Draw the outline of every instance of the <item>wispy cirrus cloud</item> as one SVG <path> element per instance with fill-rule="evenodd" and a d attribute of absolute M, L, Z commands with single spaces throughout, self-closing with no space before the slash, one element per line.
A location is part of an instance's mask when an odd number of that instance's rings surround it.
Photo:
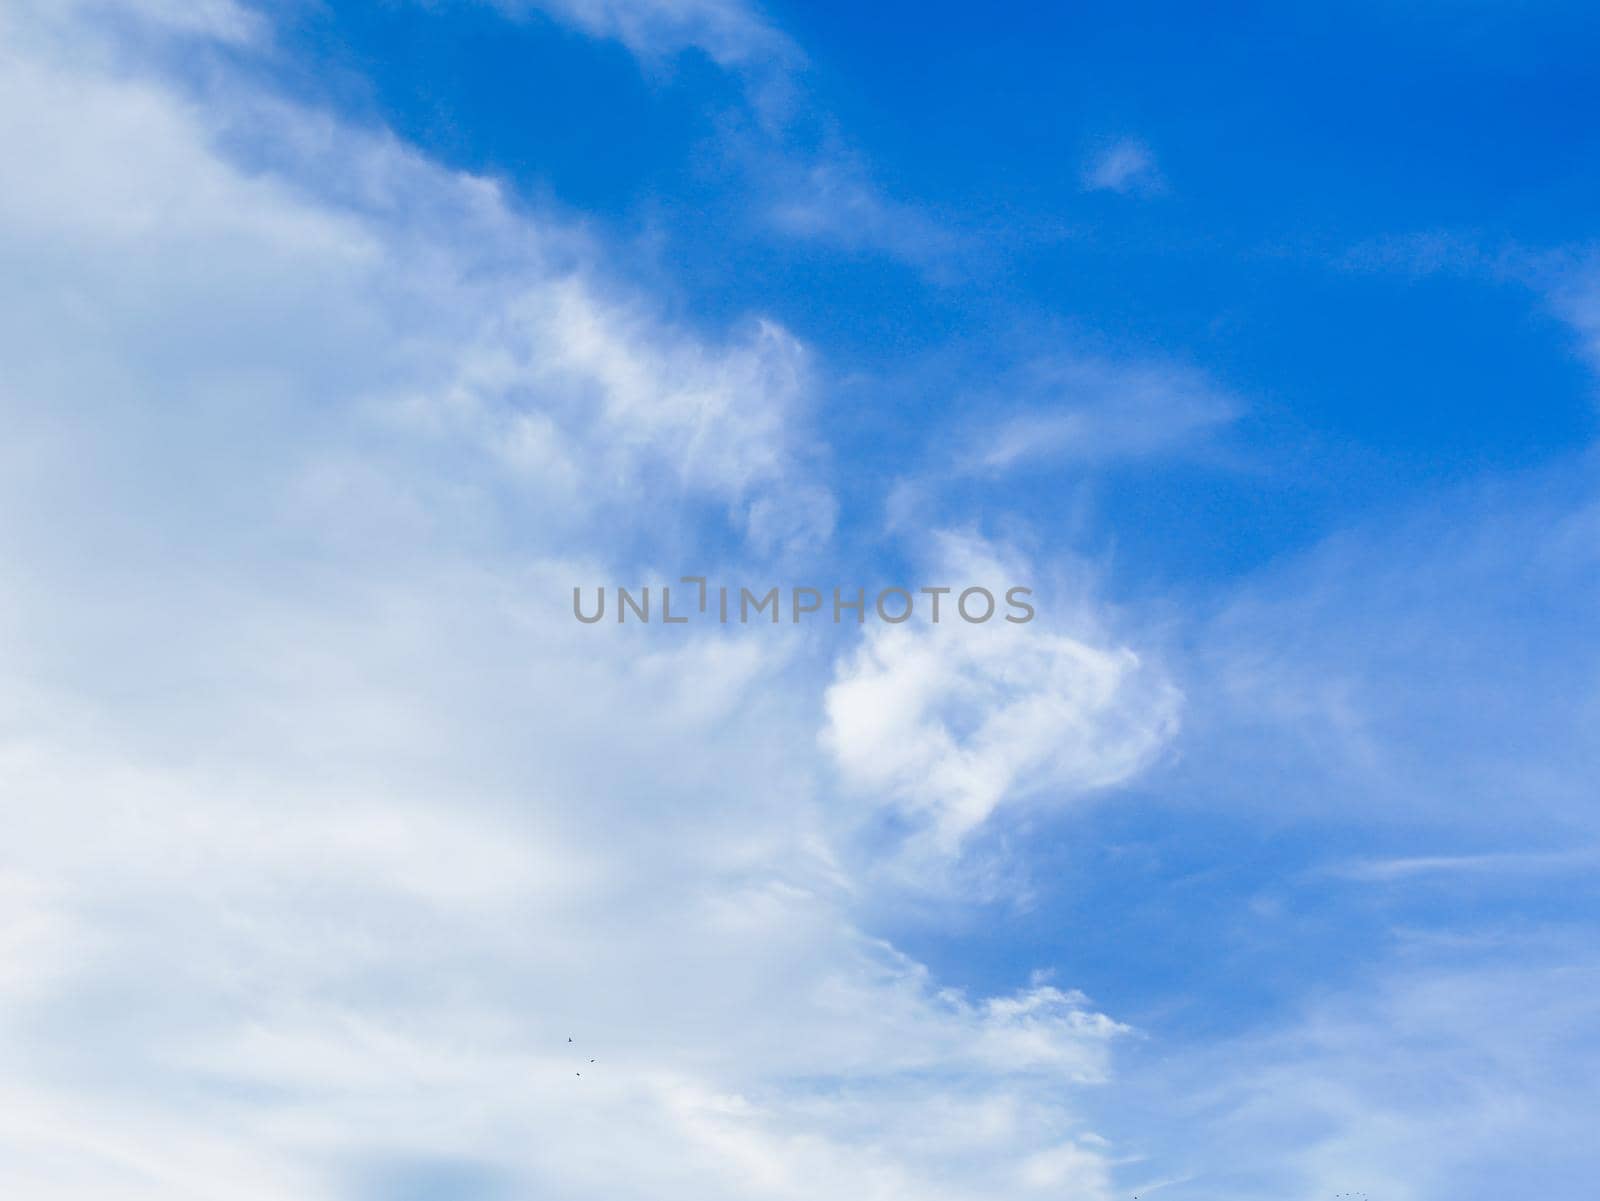
<path fill-rule="evenodd" d="M 1085 164 L 1081 176 L 1082 187 L 1088 191 L 1109 191 L 1125 195 L 1150 196 L 1165 190 L 1166 184 L 1150 148 L 1138 139 L 1122 138 L 1096 151 Z"/>
<path fill-rule="evenodd" d="M 754 6 L 739 0 L 492 0 L 513 18 L 539 12 L 593 36 L 621 41 L 649 70 L 685 51 L 698 50 L 743 82 L 748 115 L 723 121 L 715 149 L 759 196 L 760 223 L 769 233 L 830 247 L 847 254 L 874 253 L 898 258 L 931 272 L 943 269 L 969 241 L 919 204 L 890 195 L 874 178 L 870 163 L 808 91 L 804 78 L 806 60 L 802 49 Z"/>
<path fill-rule="evenodd" d="M 762 14 L 759 8 L 743 0 L 491 0 L 499 7 L 511 13 L 543 11 L 594 36 L 617 39 L 643 59 L 663 58 L 689 48 L 700 49 L 721 66 L 742 69 L 761 64 L 798 65 L 803 59 L 797 46 Z"/>
<path fill-rule="evenodd" d="M 970 446 L 959 455 L 958 470 L 984 475 L 1033 466 L 1056 464 L 1092 466 L 1174 453 L 1192 447 L 1238 417 L 1241 402 L 1202 373 L 1179 365 L 1115 361 L 1093 356 L 1059 355 L 1038 359 L 1013 374 L 997 395 L 998 420 L 964 439 Z"/>
<path fill-rule="evenodd" d="M 1577 261 L 1564 264 L 1555 272 L 1555 278 L 1551 280 L 1549 271 L 1544 272 L 1547 281 L 1545 287 L 1557 312 L 1573 328 L 1579 339 L 1578 348 L 1595 371 L 1600 373 L 1600 256 L 1586 251 L 1576 256 Z"/>
<path fill-rule="evenodd" d="M 1332 873 L 1351 880 L 1384 883 L 1421 879 L 1533 874 L 1540 875 L 1587 869 L 1600 861 L 1600 850 L 1583 849 L 1563 851 L 1495 851 L 1472 854 L 1445 854 L 1402 856 L 1358 860 L 1334 866 Z"/>
<path fill-rule="evenodd" d="M 1210 696 L 1196 702 L 1195 734 L 1207 740 L 1219 795 L 1238 795 L 1224 784 L 1241 753 L 1277 784 L 1270 793 L 1274 807 L 1373 813 L 1403 811 L 1412 828 L 1452 828 L 1461 838 L 1502 833 L 1514 816 L 1521 846 L 1534 847 L 1594 828 L 1584 782 L 1597 766 L 1593 746 L 1577 734 L 1599 703 L 1600 642 L 1583 602 L 1600 572 L 1595 539 L 1600 507 L 1582 462 L 1571 462 L 1507 483 L 1469 485 L 1361 530 L 1349 530 L 1278 564 L 1232 595 L 1203 637 L 1202 672 Z"/>
<path fill-rule="evenodd" d="M 1362 241 L 1335 257 L 1335 263 L 1342 270 L 1366 273 L 1389 273 L 1418 278 L 1444 276 L 1519 286 L 1538 296 L 1547 308 L 1574 330 L 1577 352 L 1595 369 L 1600 371 L 1600 258 L 1591 242 L 1543 247 L 1506 239 L 1490 240 L 1480 231 L 1444 228 L 1389 235 Z"/>
<path fill-rule="evenodd" d="M 874 184 L 859 157 L 842 150 L 798 157 L 772 156 L 756 169 L 769 178 L 774 198 L 769 215 L 776 228 L 794 238 L 828 244 L 849 252 L 878 251 L 934 271 L 967 248 L 969 240 L 916 206 L 895 200 Z"/>
<path fill-rule="evenodd" d="M 1181 1165 L 1185 1184 L 1173 1194 L 1205 1201 L 1351 1194 L 1417 1200 L 1446 1196 L 1489 1201 L 1521 1188 L 1556 1196 L 1582 1185 L 1591 1161 L 1579 1132 L 1583 1115 L 1593 1103 L 1593 1085 L 1571 1064 L 1592 1057 L 1600 1039 L 1593 1012 L 1579 1000 L 1597 977 L 1592 954 L 1573 944 L 1496 940 L 1493 956 L 1436 956 L 1434 961 L 1390 961 L 1367 974 L 1359 987 L 1318 999 L 1275 1027 L 1162 1061 L 1161 1070 L 1137 1086 L 1176 1130 L 1193 1129 L 1203 1113 L 1205 1134 L 1180 1152 L 1181 1134 L 1168 1147 L 1164 1163 Z"/>

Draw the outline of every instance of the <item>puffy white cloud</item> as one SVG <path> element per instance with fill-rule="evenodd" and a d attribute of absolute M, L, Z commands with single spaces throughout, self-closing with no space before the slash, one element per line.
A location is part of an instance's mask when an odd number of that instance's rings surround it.
<path fill-rule="evenodd" d="M 893 803 L 921 828 L 922 851 L 949 856 L 1004 803 L 1032 799 L 1061 803 L 1123 781 L 1148 764 L 1176 730 L 1180 697 L 1176 687 L 1131 649 L 1106 639 L 1083 614 L 1055 615 L 1035 594 L 1036 620 L 1016 625 L 1003 619 L 1004 606 L 990 622 L 970 625 L 957 614 L 958 595 L 944 596 L 940 623 L 874 624 L 853 656 L 842 662 L 826 697 L 827 725 L 822 738 L 848 784 Z M 1033 574 L 1023 562 L 970 535 L 944 534 L 936 559 L 938 586 L 985 587 L 998 599 L 1015 585 L 1031 586 Z M 918 599 L 931 616 L 931 597 Z"/>

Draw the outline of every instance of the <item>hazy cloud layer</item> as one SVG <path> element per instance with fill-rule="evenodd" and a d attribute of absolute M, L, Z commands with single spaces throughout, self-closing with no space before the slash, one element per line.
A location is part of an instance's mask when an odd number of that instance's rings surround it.
<path fill-rule="evenodd" d="M 4 192 L 6 420 L 0 551 L 6 566 L 2 763 L 11 829 L 0 870 L 7 968 L 0 977 L 6 1187 L 32 1198 L 372 1197 L 425 1188 L 454 1195 L 951 1198 L 1105 1193 L 1107 1154 L 1071 1098 L 1108 1075 L 1108 1050 L 1125 1031 L 1078 994 L 1037 983 L 1009 996 L 966 997 L 858 926 L 826 832 L 839 824 L 815 778 L 820 699 L 792 669 L 805 636 L 659 638 L 659 630 L 578 627 L 564 611 L 571 583 L 631 570 L 693 513 L 722 515 L 752 565 L 826 542 L 833 501 L 809 464 L 806 349 L 763 318 L 711 335 L 669 324 L 608 273 L 603 251 L 560 223 L 515 214 L 492 184 L 440 170 L 401 145 L 248 91 L 179 92 L 88 30 L 15 16 L 0 92 L 0 153 L 33 166 Z M 1036 735 L 1016 734 L 1025 768 L 1041 756 Z M 1060 673 L 1026 684 L 1042 709 Z"/>

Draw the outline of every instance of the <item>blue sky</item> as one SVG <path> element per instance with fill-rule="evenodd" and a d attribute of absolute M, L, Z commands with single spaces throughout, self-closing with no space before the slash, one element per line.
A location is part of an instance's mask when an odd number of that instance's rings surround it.
<path fill-rule="evenodd" d="M 386 4 L 10 0 L 0 4 L 0 407 L 0 796 L 0 1191 L 32 1198 L 530 1198 L 1303 1201 L 1576 1196 L 1593 1175 L 1600 775 L 1600 489 L 1596 483 L 1600 15 L 1581 5 L 1126 6 L 752 5 L 733 0 L 392 0 Z M 760 585 L 1030 584 L 1040 613 L 1030 626 L 581 627 L 567 607 L 573 585 L 668 583 L 685 573 Z"/>
<path fill-rule="evenodd" d="M 293 84 L 412 140 L 446 163 L 509 181 L 520 195 L 569 210 L 617 241 L 684 306 L 712 322 L 767 312 L 821 352 L 834 385 L 817 402 L 853 512 L 870 509 L 881 489 L 849 468 L 858 459 L 916 473 L 948 424 L 984 420 L 1026 365 L 1071 345 L 1087 353 L 1193 367 L 1237 401 L 1238 414 L 1210 461 L 1106 472 L 1094 482 L 1093 547 L 1157 589 L 1231 576 L 1329 535 L 1355 514 L 1371 516 L 1486 472 L 1529 467 L 1586 444 L 1593 434 L 1592 384 L 1570 328 L 1537 294 L 1561 268 L 1544 257 L 1581 253 L 1595 178 L 1591 113 L 1600 101 L 1588 62 L 1595 18 L 1578 6 L 1357 9 L 1339 19 L 1275 6 L 1222 15 L 1137 7 L 1109 13 L 1017 7 L 981 20 L 959 7 L 765 13 L 787 42 L 781 60 L 730 74 L 667 41 L 642 65 L 614 40 L 589 38 L 536 9 L 509 25 L 491 6 L 333 5 L 294 20 Z M 1047 534 L 1066 482 L 1057 475 L 1023 501 L 1010 486 L 958 498 L 953 516 L 1018 509 Z M 1097 161 L 1134 146 L 1149 164 L 1118 187 L 1085 187 Z M 792 97 L 772 129 L 750 110 L 747 94 L 777 74 Z M 817 211 L 786 225 L 785 209 Z"/>

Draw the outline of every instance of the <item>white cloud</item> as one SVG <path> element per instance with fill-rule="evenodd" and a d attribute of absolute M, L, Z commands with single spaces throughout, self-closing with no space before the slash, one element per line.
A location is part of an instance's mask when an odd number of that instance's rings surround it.
<path fill-rule="evenodd" d="M 1105 1075 L 1120 1028 L 1076 994 L 1035 984 L 1013 996 L 966 997 L 858 928 L 815 774 L 816 699 L 792 638 L 695 637 L 664 645 L 661 628 L 578 627 L 565 612 L 569 587 L 696 544 L 681 528 L 722 510 L 749 538 L 727 553 L 759 566 L 767 544 L 823 538 L 832 503 L 808 466 L 805 350 L 771 322 L 716 336 L 668 323 L 606 270 L 604 251 L 550 219 L 516 214 L 491 184 L 443 171 L 391 140 L 222 84 L 196 99 L 134 69 L 99 72 L 93 28 L 65 43 L 27 37 L 0 69 L 0 156 L 29 164 L 0 195 L 2 411 L 9 430 L 0 461 L 0 762 L 9 816 L 1 862 L 0 1181 L 6 1194 L 39 1198 L 394 1197 L 410 1178 L 449 1182 L 457 1196 L 772 1198 L 985 1198 L 998 1177 L 1037 1197 L 1072 1178 L 1090 1200 L 1105 1195 L 1097 1145 L 1071 1100 Z M 1004 744 L 1055 768 L 1026 728 L 1051 702 L 1038 697 L 1013 710 Z M 1056 670 L 1103 655 L 1062 644 Z"/>
<path fill-rule="evenodd" d="M 1600 710 L 1600 660 L 1586 598 L 1600 576 L 1595 536 L 1600 509 L 1581 462 L 1555 465 L 1516 480 L 1464 486 L 1278 562 L 1237 591 L 1202 635 L 1189 735 L 1207 748 L 1204 768 L 1190 782 L 1220 803 L 1266 802 L 1274 812 L 1318 812 L 1356 821 L 1398 815 L 1414 830 L 1449 831 L 1449 841 L 1517 850 L 1559 846 L 1576 834 L 1588 845 L 1595 828 L 1587 783 L 1600 765 L 1593 741 L 1583 734 Z M 1231 785 L 1242 769 L 1254 772 L 1264 787 L 1244 793 Z M 1505 848 L 1507 822 L 1515 822 L 1519 846 Z"/>
<path fill-rule="evenodd" d="M 780 137 L 783 130 L 801 114 L 802 96 L 796 78 L 806 59 L 796 43 L 746 0 L 487 0 L 513 19 L 538 11 L 592 37 L 614 40 L 627 47 L 646 71 L 660 72 L 673 57 L 690 50 L 697 50 L 740 80 L 751 110 L 767 137 Z"/>
<path fill-rule="evenodd" d="M 382 137 L 222 84 L 198 99 L 139 72 L 137 55 L 54 10 L 48 37 L 13 7 L 0 77 L 0 154 L 17 169 L 0 192 L 0 416 L 0 774 L 7 810 L 0 888 L 0 1192 L 47 1201 L 264 1197 L 518 1196 L 969 1201 L 1004 1195 L 1108 1201 L 1124 1150 L 1082 1113 L 1127 1030 L 1079 994 L 1040 983 L 992 996 L 964 994 L 862 928 L 856 901 L 871 885 L 830 837 L 864 808 L 908 818 L 936 861 L 1024 802 L 1061 803 L 1129 778 L 1174 739 L 1180 696 L 1157 664 L 1083 613 L 1043 610 L 1035 626 L 874 632 L 836 665 L 824 735 L 838 771 L 868 797 L 834 798 L 815 752 L 819 701 L 805 637 L 685 637 L 569 622 L 566 589 L 678 555 L 708 513 L 727 517 L 737 565 L 824 542 L 833 507 L 809 448 L 807 350 L 770 321 L 709 332 L 669 320 L 610 270 L 604 247 Z M 1585 487 L 1454 540 L 1455 512 L 1266 576 L 1204 639 L 1222 685 L 1184 709 L 1225 770 L 1274 804 L 1479 814 L 1485 823 L 1592 824 L 1593 657 L 1587 655 L 1597 508 Z M 1394 1196 L 1503 1196 L 1535 1178 L 1555 1196 L 1586 1183 L 1591 973 L 1576 951 L 1556 965 L 1415 977 L 1317 1011 L 1291 1032 L 1162 1067 L 1139 1118 L 1179 1097 L 1173 1130 L 1193 1132 L 1191 1197 L 1310 1196 L 1382 1184 Z M 1107 414 L 1012 430 L 986 450 L 994 470 L 1026 461 L 1034 440 L 1067 457 L 1146 454 L 1210 428 L 1206 390 L 1183 383 L 1160 438 Z M 935 558 L 953 581 L 1025 582 L 1024 566 L 957 536 Z M 1472 651 L 1442 657 L 1416 634 L 1439 619 Z M 1533 605 L 1541 637 L 1517 642 L 1502 614 Z M 1427 859 L 1375 869 L 1392 877 L 1469 869 Z"/>
<path fill-rule="evenodd" d="M 1083 188 L 1090 191 L 1105 190 L 1122 194 L 1149 195 L 1164 190 L 1165 184 L 1152 153 L 1146 145 L 1136 139 L 1121 139 L 1099 150 L 1085 166 L 1082 176 Z"/>
<path fill-rule="evenodd" d="M 764 18 L 757 8 L 741 0 L 493 0 L 500 8 L 513 13 L 539 9 L 594 36 L 615 39 L 645 60 L 663 58 L 693 46 L 724 67 L 747 68 L 762 62 L 796 66 L 801 55 L 790 39 Z"/>
<path fill-rule="evenodd" d="M 1580 351 L 1595 370 L 1600 371 L 1600 267 L 1590 261 L 1579 268 L 1563 271 L 1559 282 L 1547 287 L 1557 311 L 1578 335 Z"/>
<path fill-rule="evenodd" d="M 37 31 L 54 27 L 69 36 L 83 22 L 106 24 L 121 20 L 148 26 L 170 34 L 197 36 L 239 46 L 263 42 L 270 34 L 268 23 L 251 7 L 236 0 L 11 0 L 9 6 L 16 28 Z M 11 23 L 6 13 L 0 13 L 0 29 Z"/>
<path fill-rule="evenodd" d="M 209 115 L 145 82 L 82 78 L 21 62 L 1 84 L 12 116 L 3 132 L 17 154 L 50 153 L 55 167 L 19 180 L 0 205 L 19 254 L 57 282 L 26 324 L 85 319 L 69 302 L 81 294 L 114 311 L 129 334 L 119 346 L 96 339 L 79 370 L 103 369 L 105 387 L 121 373 L 117 354 L 173 357 L 152 367 L 188 373 L 158 386 L 188 388 L 198 402 L 220 373 L 262 394 L 251 419 L 285 421 L 308 389 L 337 388 L 398 429 L 410 429 L 480 461 L 497 481 L 567 533 L 626 504 L 621 490 L 648 481 L 725 508 L 737 527 L 778 499 L 798 499 L 812 519 L 781 533 L 796 545 L 826 538 L 833 515 L 826 491 L 802 475 L 805 354 L 795 339 L 768 320 L 717 344 L 660 320 L 642 300 L 608 279 L 593 250 L 569 229 L 524 221 L 486 181 L 448 175 L 382 137 L 365 137 L 261 97 L 213 95 Z M 276 171 L 252 177 L 218 160 L 206 145 L 225 127 L 228 138 L 250 141 Z M 23 119 L 31 104 L 49 106 L 50 122 Z M 145 295 L 139 282 L 159 273 L 160 291 Z M 305 364 L 331 361 L 339 368 L 320 377 Z"/>
<path fill-rule="evenodd" d="M 1576 351 L 1595 369 L 1600 369 L 1600 267 L 1592 247 L 1585 245 L 1543 248 L 1508 240 L 1490 241 L 1479 231 L 1438 229 L 1379 237 L 1360 242 L 1335 259 L 1336 266 L 1349 271 L 1397 273 L 1413 277 L 1450 276 L 1482 283 L 1517 284 L 1535 293 L 1577 335 Z"/>
<path fill-rule="evenodd" d="M 963 439 L 969 447 L 959 455 L 957 467 L 965 472 L 996 473 L 1039 462 L 1097 464 L 1169 453 L 1193 444 L 1233 419 L 1239 407 L 1227 393 L 1197 371 L 1174 365 L 1119 363 L 1093 357 L 1064 355 L 1038 360 L 1009 382 L 1005 398 L 1010 414 Z"/>
<path fill-rule="evenodd" d="M 772 194 L 771 219 L 776 228 L 788 236 L 825 243 L 850 251 L 874 250 L 929 269 L 941 266 L 962 248 L 963 239 L 919 208 L 893 199 L 874 183 L 859 158 L 837 147 L 806 156 L 752 154 L 762 186 Z"/>
<path fill-rule="evenodd" d="M 1494 852 L 1471 854 L 1405 856 L 1352 861 L 1331 869 L 1332 874 L 1348 879 L 1384 883 L 1424 878 L 1472 877 L 1521 874 L 1544 875 L 1553 872 L 1586 870 L 1600 860 L 1600 852 L 1590 849 L 1567 851 L 1531 852 Z"/>
<path fill-rule="evenodd" d="M 755 7 L 737 0 L 492 0 L 512 17 L 539 10 L 594 37 L 620 40 L 648 70 L 686 49 L 696 48 L 742 81 L 753 124 L 729 116 L 719 133 L 720 150 L 761 196 L 762 224 L 771 232 L 856 253 L 865 251 L 890 255 L 930 271 L 943 268 L 965 240 L 918 206 L 889 196 L 875 181 L 862 155 L 851 149 L 825 113 L 817 110 L 799 79 L 805 62 L 802 50 Z"/>
<path fill-rule="evenodd" d="M 1528 944 L 1496 945 L 1496 964 L 1388 964 L 1361 987 L 1319 1000 L 1274 1030 L 1226 1040 L 1188 1055 L 1163 1058 L 1159 1073 L 1139 1083 L 1141 1110 L 1173 1122 L 1176 1135 L 1166 1152 L 1193 1172 L 1179 1195 L 1205 1201 L 1351 1195 L 1414 1201 L 1440 1197 L 1488 1201 L 1511 1194 L 1559 1196 L 1582 1190 L 1592 1173 L 1592 1155 L 1583 1133 L 1594 1092 L 1589 1075 L 1575 1064 L 1591 1062 L 1600 1032 L 1584 998 L 1593 988 L 1596 970 L 1589 952 L 1561 946 L 1555 958 Z"/>
<path fill-rule="evenodd" d="M 918 852 L 949 856 L 1004 803 L 1041 797 L 1060 803 L 1124 781 L 1148 764 L 1175 731 L 1180 697 L 1161 672 L 1092 628 L 1074 630 L 1035 595 L 1035 604 L 1045 609 L 1033 622 L 968 624 L 954 613 L 955 595 L 946 596 L 941 624 L 876 625 L 869 629 L 855 654 L 841 663 L 826 698 L 827 725 L 822 738 L 847 783 L 893 803 L 922 829 L 926 845 Z M 1032 586 L 1033 574 L 1024 563 L 971 536 L 942 535 L 937 579 L 957 587 L 985 586 L 999 599 L 1014 585 Z"/>

